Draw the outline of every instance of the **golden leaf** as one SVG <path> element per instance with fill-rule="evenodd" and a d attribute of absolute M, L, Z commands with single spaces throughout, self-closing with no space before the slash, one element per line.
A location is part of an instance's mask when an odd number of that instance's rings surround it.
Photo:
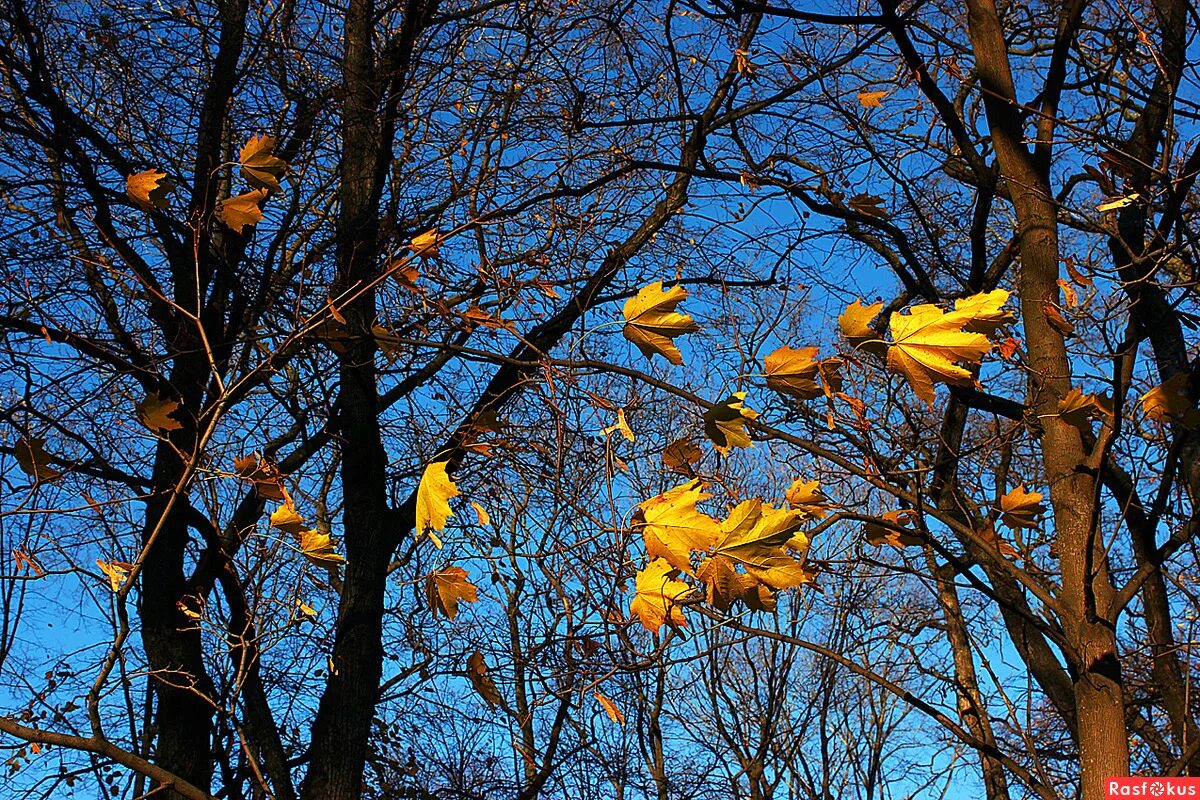
<path fill-rule="evenodd" d="M 723 558 L 710 558 L 701 563 L 697 576 L 705 585 L 706 600 L 712 605 L 722 611 L 727 611 L 738 599 L 746 604 L 748 608 L 758 611 L 774 611 L 776 606 L 774 594 L 768 586 L 762 584 L 749 574 L 741 573 L 737 571 L 733 562 Z"/>
<path fill-rule="evenodd" d="M 490 516 L 484 507 L 479 503 L 471 500 L 470 505 L 476 513 L 478 523 L 482 526 L 487 526 L 491 524 Z"/>
<path fill-rule="evenodd" d="M 932 407 L 935 397 L 934 382 L 960 386 L 974 386 L 975 377 L 959 363 L 977 367 L 984 356 L 993 346 L 984 334 L 966 330 L 977 318 L 972 311 L 944 312 L 935 305 L 925 304 L 909 308 L 909 314 L 893 313 L 889 319 L 893 340 L 888 349 L 887 362 L 888 369 L 903 376 L 918 397 Z"/>
<path fill-rule="evenodd" d="M 767 387 L 778 392 L 789 394 L 803 400 L 812 399 L 824 393 L 817 379 L 820 364 L 815 358 L 818 351 L 817 347 L 806 347 L 799 349 L 784 346 L 775 350 L 763 360 Z"/>
<path fill-rule="evenodd" d="M 962 330 L 989 335 L 995 333 L 999 328 L 1017 322 L 1014 312 L 1001 308 L 1009 297 L 1009 292 L 999 289 L 989 292 L 972 295 L 955 301 L 955 314 L 964 314 L 968 319 Z"/>
<path fill-rule="evenodd" d="M 279 180 L 285 173 L 288 164 L 273 154 L 276 141 L 272 136 L 255 135 L 241 149 L 239 156 L 242 177 L 252 185 L 262 190 L 281 191 Z"/>
<path fill-rule="evenodd" d="M 757 418 L 758 413 L 743 406 L 746 392 L 735 392 L 730 397 L 706 411 L 703 416 L 705 423 L 705 433 L 722 455 L 727 454 L 733 448 L 748 448 L 753 445 L 745 425 Z"/>
<path fill-rule="evenodd" d="M 477 587 L 467 580 L 467 572 L 460 567 L 451 566 L 425 577 L 427 599 L 435 617 L 439 612 L 453 621 L 457 613 L 459 602 L 478 602 Z"/>
<path fill-rule="evenodd" d="M 688 296 L 687 288 L 677 285 L 668 290 L 662 290 L 662 282 L 658 281 L 643 288 L 624 304 L 623 313 L 626 323 L 623 329 L 624 336 L 636 345 L 648 359 L 657 353 L 676 365 L 683 365 L 682 355 L 673 342 L 674 337 L 698 331 L 699 327 L 689 315 L 674 311 L 676 305 Z"/>
<path fill-rule="evenodd" d="M 270 514 L 269 525 L 287 533 L 298 535 L 306 528 L 305 520 L 297 511 L 292 503 L 286 502 Z"/>
<path fill-rule="evenodd" d="M 97 559 L 96 564 L 108 579 L 113 592 L 118 592 L 133 567 L 131 563 L 115 561 L 105 561 Z"/>
<path fill-rule="evenodd" d="M 298 542 L 302 555 L 315 565 L 327 569 L 335 568 L 339 564 L 345 562 L 345 558 L 336 552 L 330 535 L 317 529 L 300 530 L 297 536 Z"/>
<path fill-rule="evenodd" d="M 859 91 L 856 96 L 858 101 L 863 108 L 878 108 L 882 107 L 882 101 L 890 92 L 886 90 L 878 91 Z"/>
<path fill-rule="evenodd" d="M 152 169 L 129 175 L 126 180 L 126 192 L 128 197 L 141 208 L 148 211 L 154 208 L 166 208 L 168 204 L 168 195 L 175 187 L 174 182 L 167 178 L 166 173 L 156 169 Z"/>
<path fill-rule="evenodd" d="M 686 439 L 677 439 L 668 445 L 662 452 L 662 459 L 665 467 L 672 471 L 686 475 L 692 474 L 691 466 L 703 459 L 703 452 L 699 446 Z"/>
<path fill-rule="evenodd" d="M 697 510 L 695 505 L 711 496 L 702 491 L 702 483 L 698 479 L 675 487 L 640 504 L 640 510 L 644 525 L 642 529 L 648 559 L 662 558 L 675 569 L 691 574 L 690 556 L 693 551 L 707 550 L 716 542 L 720 529 L 718 521 Z"/>
<path fill-rule="evenodd" d="M 317 611 L 312 607 L 299 598 L 296 599 L 297 613 L 303 618 L 315 618 L 317 615 Z"/>
<path fill-rule="evenodd" d="M 63 473 L 49 465 L 50 457 L 44 448 L 44 439 L 38 437 L 20 438 L 14 447 L 14 455 L 20 469 L 28 475 L 38 481 L 52 481 L 60 477 Z"/>
<path fill-rule="evenodd" d="M 421 288 L 416 285 L 416 281 L 420 276 L 420 269 L 409 259 L 405 258 L 395 262 L 387 268 L 387 272 L 403 287 L 408 290 L 414 292 L 422 292 Z"/>
<path fill-rule="evenodd" d="M 154 392 L 147 395 L 145 399 L 137 404 L 136 410 L 139 421 L 147 428 L 157 433 L 162 433 L 182 429 L 182 423 L 172 415 L 181 408 L 179 402 L 159 392 Z"/>
<path fill-rule="evenodd" d="M 443 530 L 447 520 L 452 514 L 448 500 L 460 494 L 454 482 L 447 472 L 447 461 L 432 462 L 426 467 L 418 487 L 415 517 L 415 532 L 418 539 L 427 535 L 437 548 L 441 548 L 442 542 L 435 532 Z"/>
<path fill-rule="evenodd" d="M 440 248 L 441 238 L 436 228 L 425 232 L 413 238 L 410 242 L 409 246 L 414 256 L 425 258 L 437 256 Z"/>
<path fill-rule="evenodd" d="M 625 439 L 631 442 L 635 441 L 636 437 L 627 422 L 623 408 L 617 408 L 617 422 L 602 429 L 601 434 L 607 436 L 614 432 L 620 432 Z"/>
<path fill-rule="evenodd" d="M 856 299 L 853 303 L 849 304 L 838 318 L 839 327 L 843 335 L 851 346 L 856 349 L 862 348 L 872 351 L 878 352 L 882 350 L 882 344 L 875 344 L 879 337 L 878 333 L 870 327 L 870 323 L 879 313 L 883 307 L 882 300 L 869 306 L 863 306 L 860 299 Z"/>
<path fill-rule="evenodd" d="M 256 226 L 263 218 L 260 204 L 266 197 L 268 193 L 266 189 L 258 189 L 222 200 L 218 203 L 217 212 L 218 216 L 225 226 L 243 235 L 246 226 Z"/>
<path fill-rule="evenodd" d="M 624 715 L 615 703 L 609 698 L 604 695 L 596 688 L 593 692 L 596 699 L 611 721 L 621 726 L 625 726 L 625 719 Z"/>
<path fill-rule="evenodd" d="M 487 703 L 490 708 L 503 705 L 503 699 L 495 683 L 488 673 L 488 668 L 481 652 L 477 650 L 467 659 L 467 676 L 478 694 Z"/>
<path fill-rule="evenodd" d="M 926 540 L 911 529 L 909 523 L 917 520 L 917 512 L 910 509 L 885 512 L 880 516 L 879 521 L 866 522 L 865 531 L 868 543 L 878 547 L 887 544 L 899 549 L 904 547 L 921 546 Z M 895 530 L 899 528 L 904 530 Z"/>
<path fill-rule="evenodd" d="M 631 612 L 639 618 L 646 629 L 656 634 L 668 619 L 672 625 L 687 626 L 680 602 L 691 594 L 692 590 L 687 584 L 672 577 L 676 572 L 665 559 L 659 558 L 649 562 L 645 568 L 637 573 L 635 595 L 630 607 Z"/>
<path fill-rule="evenodd" d="M 1038 528 L 1038 518 L 1045 510 L 1041 502 L 1043 495 L 1036 492 L 1028 492 L 1022 484 L 1005 494 L 1000 500 L 1001 520 L 1005 525 L 1012 529 L 1025 528 Z"/>
<path fill-rule="evenodd" d="M 721 537 L 710 555 L 698 570 L 697 577 L 704 581 L 703 574 L 711 574 L 716 567 L 708 562 L 717 561 L 728 562 L 722 569 L 740 566 L 749 577 L 773 590 L 790 588 L 810 582 L 811 577 L 800 561 L 789 554 L 787 545 L 793 538 L 803 521 L 803 513 L 788 509 L 776 509 L 755 498 L 739 503 L 721 525 Z"/>
<path fill-rule="evenodd" d="M 1065 422 L 1082 430 L 1090 431 L 1090 420 L 1102 417 L 1106 415 L 1111 416 L 1113 412 L 1112 401 L 1105 396 L 1099 396 L 1092 394 L 1083 394 L 1080 388 L 1074 387 L 1057 404 L 1059 417 Z"/>
<path fill-rule="evenodd" d="M 1119 210 L 1135 203 L 1140 199 L 1140 193 L 1132 193 L 1132 194 L 1097 205 L 1096 210 L 1102 213 Z"/>
<path fill-rule="evenodd" d="M 831 503 L 821 490 L 819 480 L 806 481 L 797 478 L 784 494 L 789 507 L 801 513 L 808 519 L 818 520 L 824 518 Z"/>
<path fill-rule="evenodd" d="M 1189 374 L 1185 371 L 1178 371 L 1163 383 L 1149 390 L 1138 399 L 1143 413 L 1146 417 L 1160 424 L 1175 422 L 1188 429 L 1197 427 L 1200 423 L 1200 412 L 1190 398 L 1188 391 Z"/>

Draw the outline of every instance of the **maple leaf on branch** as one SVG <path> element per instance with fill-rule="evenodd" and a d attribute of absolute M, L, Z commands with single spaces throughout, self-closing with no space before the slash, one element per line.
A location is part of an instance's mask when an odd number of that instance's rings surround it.
<path fill-rule="evenodd" d="M 268 189 L 260 188 L 232 197 L 221 200 L 217 207 L 217 214 L 222 223 L 227 227 L 241 235 L 245 235 L 245 228 L 256 226 L 263 218 L 261 203 L 267 197 Z"/>
<path fill-rule="evenodd" d="M 750 448 L 752 444 L 746 425 L 758 417 L 758 413 L 744 406 L 746 392 L 735 392 L 723 401 L 713 406 L 704 413 L 705 433 L 722 455 L 726 455 L 732 448 Z"/>
<path fill-rule="evenodd" d="M 1000 498 L 1001 521 L 1011 529 L 1038 527 L 1038 517 L 1045 511 L 1045 507 L 1041 504 L 1043 497 L 1041 493 L 1027 491 L 1023 484 L 1016 487 Z"/>
<path fill-rule="evenodd" d="M 431 462 L 424 471 L 418 487 L 415 517 L 415 534 L 419 539 L 427 535 L 438 549 L 442 548 L 442 543 L 436 532 L 443 530 L 449 517 L 453 515 L 449 503 L 450 499 L 461 494 L 454 482 L 447 472 L 447 461 Z"/>
<path fill-rule="evenodd" d="M 702 491 L 703 484 L 697 479 L 671 489 L 640 504 L 639 511 L 643 521 L 642 530 L 648 559 L 662 558 L 675 569 L 692 575 L 691 552 L 708 550 L 715 542 L 719 534 L 719 523 L 713 518 L 697 510 L 695 505 L 711 496 Z"/>
<path fill-rule="evenodd" d="M 150 169 L 145 171 L 129 175 L 126 180 L 126 195 L 138 206 L 147 211 L 166 208 L 168 204 L 168 195 L 175 187 L 174 182 L 170 180 L 165 172 L 155 169 Z"/>
<path fill-rule="evenodd" d="M 947 312 L 934 305 L 926 304 L 911 307 L 906 314 L 899 312 L 893 313 L 888 321 L 893 336 L 887 352 L 887 369 L 904 377 L 917 396 L 932 407 L 935 398 L 934 383 L 942 383 L 957 386 L 976 386 L 977 380 L 969 368 L 978 368 L 983 358 L 993 347 L 986 334 L 1013 320 L 1012 314 L 999 308 L 1009 297 L 1004 289 L 957 300 L 955 310 Z"/>
<path fill-rule="evenodd" d="M 687 288 L 677 285 L 668 290 L 663 290 L 661 280 L 643 288 L 625 303 L 623 313 L 626 323 L 623 329 L 624 336 L 636 345 L 649 360 L 655 354 L 661 355 L 674 365 L 683 365 L 682 355 L 672 340 L 678 336 L 698 331 L 699 327 L 689 315 L 674 311 L 675 307 L 688 296 Z"/>
<path fill-rule="evenodd" d="M 253 186 L 260 190 L 281 191 L 279 180 L 286 173 L 287 163 L 273 154 L 276 141 L 273 136 L 257 135 L 247 141 L 241 149 L 239 156 L 242 177 Z"/>
<path fill-rule="evenodd" d="M 434 615 L 443 614 L 453 621 L 457 614 L 460 602 L 478 602 L 477 587 L 468 581 L 466 569 L 455 566 L 451 566 L 429 575 L 425 579 L 426 593 L 430 608 Z"/>
<path fill-rule="evenodd" d="M 838 358 L 816 359 L 818 347 L 807 347 L 796 349 L 785 346 L 775 350 L 763 360 L 767 387 L 776 391 L 791 395 L 804 401 L 824 395 L 829 396 L 840 388 L 840 376 L 838 372 L 843 362 Z M 818 376 L 823 382 L 818 383 Z"/>
<path fill-rule="evenodd" d="M 739 565 L 747 576 L 756 582 L 776 591 L 802 585 L 811 581 L 811 575 L 800 561 L 788 552 L 789 546 L 803 522 L 803 513 L 790 509 L 777 509 L 757 499 L 750 499 L 738 504 L 721 524 L 720 537 L 709 555 L 697 570 L 697 578 L 711 585 L 713 576 L 733 572 Z M 807 538 L 802 547 L 807 550 Z"/>
<path fill-rule="evenodd" d="M 635 594 L 630 606 L 631 613 L 637 616 L 647 630 L 657 633 L 666 622 L 683 627 L 687 625 L 680 602 L 692 595 L 693 590 L 689 585 L 672 577 L 678 572 L 662 557 L 649 562 L 644 569 L 638 571 L 635 583 Z"/>
<path fill-rule="evenodd" d="M 137 404 L 136 410 L 139 421 L 146 427 L 152 431 L 159 434 L 181 429 L 183 424 L 174 416 L 182 407 L 178 401 L 160 392 L 152 392 L 143 400 Z"/>
<path fill-rule="evenodd" d="M 1185 371 L 1179 371 L 1163 383 L 1151 389 L 1141 396 L 1138 402 L 1145 417 L 1161 425 L 1173 422 L 1187 429 L 1196 428 L 1200 423 L 1200 412 L 1188 394 L 1189 374 Z"/>
<path fill-rule="evenodd" d="M 856 299 L 853 303 L 849 304 L 838 318 L 838 323 L 840 331 L 852 348 L 879 353 L 883 352 L 883 344 L 879 341 L 879 334 L 869 325 L 883 308 L 882 300 L 868 306 L 863 306 L 860 299 Z"/>

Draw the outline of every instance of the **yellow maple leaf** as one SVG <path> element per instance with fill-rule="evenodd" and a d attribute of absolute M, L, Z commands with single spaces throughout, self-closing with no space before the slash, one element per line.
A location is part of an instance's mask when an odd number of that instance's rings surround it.
<path fill-rule="evenodd" d="M 168 203 L 168 195 L 175 187 L 174 182 L 167 178 L 166 173 L 156 169 L 150 169 L 145 171 L 129 175 L 126 180 L 126 194 L 137 205 L 143 209 L 148 211 L 154 208 L 166 208 Z"/>
<path fill-rule="evenodd" d="M 856 349 L 862 348 L 871 351 L 882 351 L 882 344 L 878 342 L 879 336 L 877 332 L 870 327 L 870 323 L 879 313 L 883 307 L 882 301 L 864 307 L 857 297 L 854 302 L 848 305 L 838 318 L 839 329 L 852 347 Z"/>
<path fill-rule="evenodd" d="M 757 418 L 758 413 L 744 406 L 746 392 L 735 392 L 725 400 L 715 405 L 704 413 L 705 433 L 722 455 L 728 454 L 732 448 L 750 448 L 752 444 L 746 425 Z"/>
<path fill-rule="evenodd" d="M 218 203 L 217 212 L 219 218 L 225 226 L 244 236 L 246 226 L 256 226 L 263 218 L 262 210 L 260 204 L 266 197 L 269 191 L 261 188 L 222 200 Z"/>
<path fill-rule="evenodd" d="M 459 602 L 478 602 L 477 587 L 467 580 L 467 572 L 461 567 L 451 566 L 426 576 L 425 581 L 427 599 L 435 617 L 439 612 L 453 621 L 457 613 Z"/>
<path fill-rule="evenodd" d="M 811 581 L 811 576 L 800 562 L 788 552 L 788 544 L 797 532 L 804 518 L 802 513 L 791 509 L 777 509 L 757 499 L 750 499 L 738 504 L 721 524 L 720 538 L 709 556 L 698 570 L 697 577 L 703 580 L 701 571 L 710 575 L 716 567 L 711 561 L 725 561 L 721 568 L 727 570 L 739 565 L 749 577 L 773 590 L 791 588 Z"/>
<path fill-rule="evenodd" d="M 831 503 L 822 491 L 818 480 L 806 481 L 797 478 L 786 491 L 785 498 L 789 507 L 803 514 L 806 518 L 818 520 L 824 518 Z"/>
<path fill-rule="evenodd" d="M 459 495 L 459 491 L 447 471 L 447 461 L 431 462 L 425 469 L 418 487 L 415 516 L 415 532 L 418 539 L 427 535 L 437 548 L 441 549 L 442 543 L 436 532 L 444 529 L 448 518 L 453 515 L 448 500 Z"/>
<path fill-rule="evenodd" d="M 954 313 L 964 315 L 969 319 L 963 327 L 966 331 L 991 335 L 1001 327 L 1016 322 L 1016 316 L 1012 311 L 1001 308 L 1008 299 L 1009 292 L 998 289 L 993 291 L 973 295 L 956 300 Z"/>
<path fill-rule="evenodd" d="M 286 502 L 281 505 L 270 515 L 269 524 L 274 527 L 286 533 L 297 535 L 307 527 L 304 519 L 297 511 L 292 503 Z"/>
<path fill-rule="evenodd" d="M 1080 429 L 1090 431 L 1090 420 L 1113 414 L 1112 401 L 1105 396 L 1098 396 L 1094 394 L 1084 394 L 1079 387 L 1074 387 L 1057 403 L 1058 415 L 1063 421 Z"/>
<path fill-rule="evenodd" d="M 1188 392 L 1189 373 L 1180 370 L 1163 383 L 1149 390 L 1138 399 L 1143 413 L 1146 417 L 1160 424 L 1175 422 L 1186 428 L 1194 428 L 1200 425 L 1200 412 L 1190 398 Z"/>
<path fill-rule="evenodd" d="M 649 562 L 646 567 L 638 572 L 636 578 L 635 594 L 630 607 L 631 612 L 639 618 L 646 629 L 656 634 L 668 620 L 673 624 L 686 627 L 686 622 L 680 602 L 693 592 L 687 584 L 672 577 L 676 572 L 665 559 L 659 558 Z"/>
<path fill-rule="evenodd" d="M 687 297 L 688 293 L 685 287 L 677 285 L 668 290 L 663 290 L 662 282 L 658 281 L 643 288 L 625 303 L 623 313 L 626 323 L 623 329 L 624 336 L 636 345 L 648 359 L 657 353 L 676 365 L 683 365 L 682 355 L 673 342 L 674 337 L 698 331 L 699 327 L 689 315 L 674 311 L 677 304 Z"/>
<path fill-rule="evenodd" d="M 346 561 L 344 557 L 335 552 L 333 543 L 330 534 L 316 529 L 300 530 L 297 536 L 298 542 L 302 555 L 315 565 L 329 570 Z"/>
<path fill-rule="evenodd" d="M 31 437 L 27 439 L 23 438 L 18 440 L 14 448 L 14 454 L 19 467 L 25 473 L 38 481 L 52 481 L 61 476 L 62 472 L 49 466 L 50 455 L 44 450 L 44 439 L 36 437 Z"/>
<path fill-rule="evenodd" d="M 596 699 L 611 721 L 621 726 L 625 726 L 625 717 L 617 705 L 611 699 L 604 695 L 596 688 L 593 692 Z"/>
<path fill-rule="evenodd" d="M 789 394 L 803 400 L 811 399 L 826 393 L 817 380 L 821 364 L 816 358 L 818 347 L 807 347 L 796 349 L 785 346 L 772 351 L 764 360 L 767 387 L 778 392 Z"/>
<path fill-rule="evenodd" d="M 863 108 L 878 108 L 882 107 L 882 101 L 890 92 L 886 90 L 878 91 L 861 91 L 857 93 L 856 97 L 858 101 Z"/>
<path fill-rule="evenodd" d="M 877 521 L 868 522 L 865 526 L 865 532 L 868 543 L 878 547 L 887 544 L 899 549 L 904 547 L 919 546 L 924 545 L 925 539 L 918 535 L 908 524 L 917 520 L 918 516 L 916 511 L 909 509 L 884 512 Z"/>
<path fill-rule="evenodd" d="M 717 520 L 697 510 L 695 505 L 711 496 L 702 491 L 703 485 L 698 479 L 675 487 L 640 504 L 640 515 L 644 522 L 642 529 L 648 559 L 662 558 L 675 569 L 692 574 L 690 559 L 692 551 L 707 550 L 716 542 L 720 529 Z"/>
<path fill-rule="evenodd" d="M 1025 528 L 1038 528 L 1037 517 L 1045 511 L 1045 507 L 1041 503 L 1043 495 L 1036 492 L 1028 492 L 1023 484 L 1016 487 L 1004 495 L 1000 500 L 1001 520 L 1005 525 L 1012 529 Z"/>
<path fill-rule="evenodd" d="M 441 237 L 438 230 L 435 228 L 418 235 L 411 240 L 409 246 L 414 256 L 425 258 L 430 258 L 436 256 L 439 251 L 441 241 Z"/>
<path fill-rule="evenodd" d="M 162 433 L 182 429 L 182 423 L 173 416 L 181 407 L 179 402 L 160 392 L 152 392 L 143 400 L 137 404 L 136 410 L 139 421 L 147 428 L 157 433 Z"/>
<path fill-rule="evenodd" d="M 723 558 L 708 558 L 700 566 L 697 577 L 704 583 L 706 600 L 712 605 L 722 611 L 726 611 L 737 601 L 742 601 L 748 608 L 758 611 L 774 611 L 776 606 L 774 594 L 768 586 L 762 584 L 749 574 L 737 572 L 734 562 Z"/>
<path fill-rule="evenodd" d="M 113 592 L 118 592 L 134 565 L 126 562 L 112 561 L 105 561 L 97 559 L 96 564 L 108 579 L 111 588 Z"/>
<path fill-rule="evenodd" d="M 242 177 L 255 187 L 263 190 L 282 191 L 278 180 L 285 174 L 287 163 L 273 154 L 276 141 L 273 136 L 255 135 L 240 150 L 239 159 Z"/>
<path fill-rule="evenodd" d="M 960 386 L 973 386 L 975 381 L 974 375 L 960 364 L 978 367 L 984 355 L 994 347 L 985 334 L 966 329 L 976 320 L 974 310 L 945 312 L 933 305 L 926 304 L 911 307 L 908 314 L 892 313 L 889 322 L 893 339 L 888 349 L 887 364 L 889 370 L 903 376 L 918 397 L 931 406 L 935 400 L 934 382 Z"/>

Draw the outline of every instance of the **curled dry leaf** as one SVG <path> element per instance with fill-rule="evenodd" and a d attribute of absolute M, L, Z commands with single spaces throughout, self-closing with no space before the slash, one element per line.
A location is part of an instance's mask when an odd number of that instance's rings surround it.
<path fill-rule="evenodd" d="M 432 462 L 426 467 L 418 487 L 415 517 L 415 532 L 418 539 L 427 535 L 439 550 L 443 544 L 435 532 L 443 530 L 452 513 L 448 500 L 459 495 L 459 491 L 447 471 L 447 461 Z"/>
<path fill-rule="evenodd" d="M 100 570 L 107 578 L 113 592 L 119 592 L 129 573 L 133 569 L 133 565 L 127 562 L 111 561 L 106 561 L 97 559 L 96 563 Z"/>
<path fill-rule="evenodd" d="M 425 577 L 426 596 L 431 610 L 435 617 L 440 613 L 452 620 L 457 616 L 459 602 L 478 602 L 477 587 L 467 580 L 467 572 L 461 567 L 451 566 Z"/>
<path fill-rule="evenodd" d="M 785 492 L 785 499 L 790 507 L 804 515 L 808 519 L 818 520 L 825 517 L 831 502 L 823 493 L 818 480 L 806 481 L 797 478 Z"/>
<path fill-rule="evenodd" d="M 14 455 L 20 469 L 32 478 L 40 482 L 52 481 L 60 477 L 63 473 L 49 465 L 50 457 L 44 448 L 44 439 L 38 437 L 20 438 L 14 447 Z"/>
<path fill-rule="evenodd" d="M 487 526 L 491 524 L 490 516 L 484 507 L 479 503 L 471 500 L 470 505 L 476 513 L 478 523 L 482 526 Z"/>
<path fill-rule="evenodd" d="M 635 435 L 627 422 L 623 408 L 617 408 L 617 421 L 612 425 L 606 427 L 601 430 L 602 435 L 607 436 L 614 432 L 620 432 L 625 439 L 631 442 L 636 440 Z"/>
<path fill-rule="evenodd" d="M 481 652 L 476 649 L 468 659 L 467 664 L 467 676 L 475 690 L 491 709 L 503 705 L 503 699 L 495 683 L 488 673 L 488 667 Z"/>
<path fill-rule="evenodd" d="M 273 464 L 264 459 L 259 459 L 255 453 L 249 456 L 236 458 L 234 462 L 234 469 L 239 478 L 250 482 L 253 486 L 258 497 L 268 500 L 278 501 L 286 503 L 290 502 L 289 494 L 283 484 L 282 476 Z"/>
<path fill-rule="evenodd" d="M 656 633 L 669 621 L 673 625 L 686 627 L 687 623 L 680 602 L 692 594 L 691 587 L 673 577 L 677 572 L 665 559 L 659 558 L 649 562 L 646 567 L 637 573 L 635 584 L 635 595 L 631 603 L 630 612 L 638 617 L 647 630 Z"/>
<path fill-rule="evenodd" d="M 134 203 L 144 210 L 148 211 L 155 208 L 161 209 L 167 207 L 169 194 L 175 187 L 174 182 L 170 180 L 165 172 L 155 169 L 150 169 L 145 171 L 129 175 L 126 180 L 126 194 Z"/>
<path fill-rule="evenodd" d="M 744 406 L 746 392 L 735 392 L 723 401 L 715 405 L 704 413 L 705 433 L 722 455 L 728 454 L 732 448 L 750 448 L 752 444 L 746 425 L 758 417 L 758 413 Z"/>
<path fill-rule="evenodd" d="M 682 355 L 672 340 L 678 336 L 698 331 L 699 327 L 689 315 L 674 311 L 675 307 L 689 295 L 685 287 L 677 285 L 668 290 L 662 289 L 662 282 L 658 281 L 643 288 L 625 303 L 623 313 L 626 323 L 622 332 L 649 360 L 656 353 L 677 366 L 683 364 Z"/>
<path fill-rule="evenodd" d="M 625 717 L 617 705 L 609 698 L 596 689 L 593 693 L 597 701 L 611 721 L 621 726 L 625 726 Z"/>

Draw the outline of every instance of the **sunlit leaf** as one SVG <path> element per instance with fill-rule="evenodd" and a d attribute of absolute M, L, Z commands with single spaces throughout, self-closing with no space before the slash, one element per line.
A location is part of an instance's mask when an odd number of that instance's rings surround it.
<path fill-rule="evenodd" d="M 447 472 L 447 461 L 432 462 L 427 466 L 422 476 L 417 493 L 415 519 L 415 532 L 418 538 L 428 536 L 437 548 L 441 549 L 441 541 L 436 532 L 443 530 L 449 517 L 453 515 L 448 500 L 459 495 L 459 491 Z"/>
<path fill-rule="evenodd" d="M 757 418 L 758 413 L 744 406 L 746 392 L 735 392 L 725 400 L 715 405 L 704 413 L 705 433 L 720 453 L 724 455 L 734 448 L 749 448 L 753 444 L 746 425 Z"/>
<path fill-rule="evenodd" d="M 279 180 L 285 173 L 288 164 L 273 154 L 276 141 L 272 136 L 256 135 L 246 142 L 239 153 L 239 161 L 241 168 L 241 175 L 252 185 L 260 189 L 275 191 L 281 191 Z"/>
<path fill-rule="evenodd" d="M 672 577 L 678 572 L 664 559 L 660 558 L 652 561 L 643 569 L 638 572 L 636 578 L 635 596 L 630 605 L 631 612 L 639 618 L 646 629 L 656 634 L 666 622 L 686 628 L 687 623 L 680 603 L 692 594 L 691 586 Z"/>
<path fill-rule="evenodd" d="M 478 602 L 477 587 L 466 579 L 468 574 L 462 567 L 451 566 L 429 575 L 425 577 L 426 594 L 429 605 L 435 616 L 440 613 L 452 620 L 457 616 L 459 602 Z"/>
<path fill-rule="evenodd" d="M 668 290 L 662 289 L 662 282 L 658 281 L 643 288 L 625 303 L 623 312 L 626 323 L 623 330 L 625 337 L 635 344 L 646 357 L 650 358 L 655 354 L 661 355 L 674 365 L 683 364 L 681 353 L 672 340 L 678 336 L 698 331 L 699 327 L 689 315 L 674 311 L 675 307 L 689 294 L 684 287 L 677 285 Z"/>

